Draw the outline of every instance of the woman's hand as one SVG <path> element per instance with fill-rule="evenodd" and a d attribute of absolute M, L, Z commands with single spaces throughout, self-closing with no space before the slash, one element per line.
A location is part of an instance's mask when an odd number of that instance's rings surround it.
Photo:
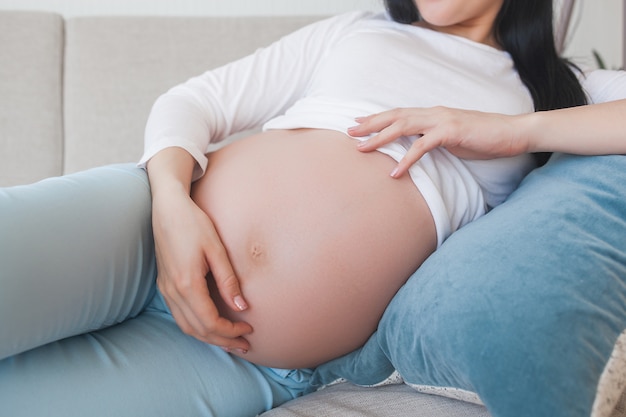
<path fill-rule="evenodd" d="M 247 306 L 240 289 L 238 280 L 229 261 L 226 251 L 211 220 L 193 201 L 189 195 L 192 168 L 195 161 L 182 149 L 173 148 L 162 151 L 150 160 L 148 169 L 153 195 L 153 225 L 158 271 L 157 284 L 176 322 L 182 331 L 204 342 L 220 346 L 228 350 L 238 350 L 245 353 L 250 346 L 243 336 L 252 332 L 251 326 L 243 322 L 233 322 L 221 316 L 210 296 L 206 277 L 211 271 L 221 296 L 229 307 L 237 311 L 245 310 Z M 182 165 L 187 168 L 177 172 Z"/>
<path fill-rule="evenodd" d="M 347 133 L 356 138 L 377 133 L 369 139 L 358 144 L 358 149 L 365 152 L 372 151 L 403 136 L 421 136 L 412 146 L 391 175 L 396 178 L 402 175 L 417 161 L 428 152 L 438 147 L 443 147 L 456 156 L 466 159 L 490 159 L 517 155 L 528 151 L 528 146 L 517 133 L 514 116 L 438 107 L 432 108 L 400 108 L 356 119 L 358 125 L 349 129 Z"/>

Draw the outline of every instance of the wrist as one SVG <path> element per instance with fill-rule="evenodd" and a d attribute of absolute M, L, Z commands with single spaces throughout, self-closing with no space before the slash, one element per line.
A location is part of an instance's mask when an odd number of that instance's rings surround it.
<path fill-rule="evenodd" d="M 188 152 L 181 148 L 166 148 L 158 153 L 147 163 L 146 167 L 154 200 L 157 195 L 170 195 L 179 193 L 183 193 L 189 195 L 190 191 L 193 171 L 196 162 Z"/>
<path fill-rule="evenodd" d="M 183 199 L 190 198 L 190 186 L 175 179 L 163 181 L 156 183 L 151 180 L 151 191 L 153 204 L 158 204 L 162 202 L 166 204 L 176 199 Z"/>
<path fill-rule="evenodd" d="M 541 117 L 540 111 L 514 116 L 513 121 L 513 130 L 514 140 L 521 152 L 519 153 L 531 153 L 542 152 L 545 150 L 542 149 L 538 140 L 538 132 L 540 131 Z"/>

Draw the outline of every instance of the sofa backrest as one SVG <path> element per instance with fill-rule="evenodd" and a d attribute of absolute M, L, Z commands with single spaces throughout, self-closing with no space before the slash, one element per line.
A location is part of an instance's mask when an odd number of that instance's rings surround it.
<path fill-rule="evenodd" d="M 171 87 L 191 77 L 241 57 L 321 17 L 80 17 L 64 20 L 56 14 L 24 12 L 0 12 L 0 186 L 28 183 L 49 176 L 65 174 L 104 164 L 137 161 L 142 154 L 144 126 L 151 107 L 157 97 Z"/>
<path fill-rule="evenodd" d="M 48 13 L 14 12 L 0 12 L 0 186 L 28 183 L 44 177 L 63 173 L 63 158 L 62 82 L 64 22 L 60 16 Z"/>
<path fill-rule="evenodd" d="M 65 172 L 72 172 L 93 166 L 120 161 L 137 161 L 142 154 L 144 126 L 151 107 L 157 97 L 171 87 L 191 77 L 244 56 L 309 22 L 310 18 L 249 17 L 245 18 L 190 18 L 162 17 L 140 18 L 133 17 L 119 18 L 94 17 L 67 20 L 66 31 L 65 77 L 64 91 L 65 107 Z"/>

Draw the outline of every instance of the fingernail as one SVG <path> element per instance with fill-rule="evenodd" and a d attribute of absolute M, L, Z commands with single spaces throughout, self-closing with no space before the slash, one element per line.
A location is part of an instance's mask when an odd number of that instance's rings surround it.
<path fill-rule="evenodd" d="M 237 307 L 242 311 L 247 309 L 248 307 L 247 303 L 245 301 L 241 295 L 238 295 L 234 297 L 234 302 Z"/>
<path fill-rule="evenodd" d="M 357 148 L 363 148 L 367 145 L 367 141 L 361 141 L 357 144 Z"/>
<path fill-rule="evenodd" d="M 391 177 L 396 178 L 399 172 L 399 167 L 395 167 L 397 168 L 394 168 L 390 175 Z"/>
<path fill-rule="evenodd" d="M 248 350 L 246 349 L 237 349 L 238 352 L 245 355 L 246 354 L 248 353 Z"/>

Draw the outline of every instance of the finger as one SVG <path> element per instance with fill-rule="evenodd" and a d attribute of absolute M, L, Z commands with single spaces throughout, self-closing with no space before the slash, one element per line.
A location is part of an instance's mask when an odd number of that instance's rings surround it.
<path fill-rule="evenodd" d="M 157 283 L 160 291 L 166 304 L 169 309 L 171 314 L 179 328 L 186 334 L 199 338 L 202 332 L 203 326 L 198 314 L 194 312 L 194 310 L 187 305 L 187 301 L 184 296 L 175 285 L 168 285 L 170 281 L 163 279 L 159 276 L 157 279 Z"/>
<path fill-rule="evenodd" d="M 248 305 L 242 294 L 239 281 L 229 260 L 226 250 L 221 244 L 216 249 L 212 250 L 207 254 L 212 274 L 221 297 L 226 302 L 229 307 L 235 311 L 243 311 L 247 309 Z"/>
<path fill-rule="evenodd" d="M 233 322 L 221 316 L 212 298 L 210 297 L 208 285 L 206 279 L 198 281 L 197 288 L 186 296 L 187 303 L 182 307 L 192 310 L 191 314 L 195 319 L 188 319 L 193 326 L 194 322 L 200 323 L 196 327 L 197 332 L 203 340 L 207 340 L 214 335 L 229 338 L 236 338 L 252 332 L 252 327 L 248 324 L 244 322 Z M 186 317 L 190 316 L 185 312 Z"/>
<path fill-rule="evenodd" d="M 250 326 L 246 323 L 241 322 L 227 323 L 217 323 L 211 327 L 205 327 L 193 315 L 190 322 L 187 320 L 184 313 L 174 303 L 170 308 L 171 313 L 182 332 L 203 342 L 221 347 L 229 350 L 237 350 L 245 354 L 250 348 L 250 344 L 242 335 L 249 334 L 251 330 Z M 232 328 L 232 332 L 228 331 Z"/>
<path fill-rule="evenodd" d="M 388 126 L 383 129 L 377 134 L 366 140 L 358 144 L 357 147 L 360 151 L 369 152 L 377 149 L 386 144 L 394 141 L 403 135 L 404 130 L 403 123 L 398 122 Z"/>
<path fill-rule="evenodd" d="M 185 327 L 180 327 L 183 332 L 206 343 L 224 347 L 228 347 L 232 349 L 249 350 L 250 346 L 249 343 L 243 336 L 252 332 L 252 328 L 248 323 L 242 322 L 234 322 L 219 316 L 216 309 L 209 307 L 205 309 L 201 308 L 199 313 L 192 311 L 188 304 L 175 305 L 172 313 L 174 316 L 174 311 L 178 311 L 184 318 Z M 198 304 L 198 300 L 190 300 L 194 305 L 213 306 L 212 301 L 209 297 L 209 304 Z"/>
<path fill-rule="evenodd" d="M 397 120 L 400 109 L 394 109 L 374 114 L 364 117 L 359 117 L 355 119 L 358 124 L 348 129 L 348 134 L 355 137 L 359 137 L 366 136 L 373 133 L 379 132 L 386 127 L 390 125 Z"/>
<path fill-rule="evenodd" d="M 352 137 L 361 137 L 369 135 L 371 132 L 367 131 L 364 127 L 363 125 L 354 125 L 356 126 L 349 127 L 347 130 L 347 134 Z"/>
<path fill-rule="evenodd" d="M 190 336 L 200 339 L 202 332 L 202 323 L 193 312 L 192 310 L 186 307 L 185 301 L 179 293 L 175 291 L 172 292 L 160 287 L 163 298 L 176 324 L 181 330 L 184 333 Z"/>
<path fill-rule="evenodd" d="M 232 338 L 220 335 L 217 331 L 215 332 L 207 333 L 206 335 L 198 334 L 199 335 L 186 333 L 186 334 L 195 338 L 201 341 L 201 342 L 217 346 L 231 350 L 238 350 L 247 353 L 250 349 L 250 343 L 242 336 Z"/>
<path fill-rule="evenodd" d="M 231 341 L 227 340 L 224 345 L 217 344 L 213 344 L 220 347 L 226 352 L 229 353 L 237 353 L 237 352 L 244 355 L 248 353 L 250 349 L 246 348 L 242 348 L 237 346 L 232 346 Z"/>
<path fill-rule="evenodd" d="M 244 322 L 233 322 L 223 317 L 219 317 L 215 320 L 211 321 L 211 325 L 204 328 L 198 334 L 193 336 L 206 343 L 226 348 L 242 350 L 250 350 L 250 344 L 244 336 L 251 333 L 251 326 Z"/>
<path fill-rule="evenodd" d="M 421 159 L 425 154 L 440 146 L 440 141 L 436 136 L 431 134 L 432 135 L 425 135 L 415 141 L 404 156 L 399 162 L 390 175 L 394 178 L 399 178 L 407 172 L 411 166 Z"/>
<path fill-rule="evenodd" d="M 167 290 L 163 289 L 161 291 L 174 319 L 183 332 L 207 343 L 223 346 L 229 346 L 240 349 L 250 349 L 247 341 L 241 337 L 252 332 L 252 328 L 249 324 L 242 322 L 234 322 L 219 316 L 219 312 L 209 294 L 205 279 L 199 279 L 195 285 L 190 286 L 188 290 L 182 292 L 175 288 Z"/>

